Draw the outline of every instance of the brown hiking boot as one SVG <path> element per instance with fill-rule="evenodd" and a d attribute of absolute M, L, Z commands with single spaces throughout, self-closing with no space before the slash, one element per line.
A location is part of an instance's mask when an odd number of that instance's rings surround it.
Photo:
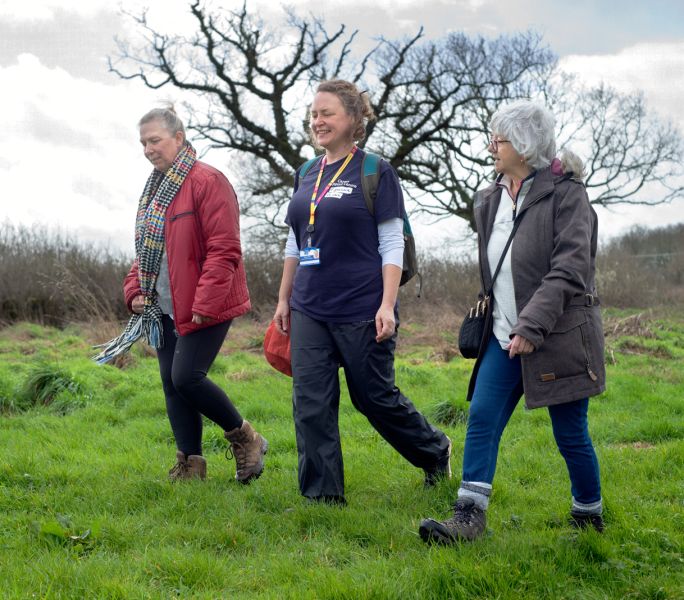
<path fill-rule="evenodd" d="M 206 460 L 203 456 L 197 455 L 190 455 L 186 456 L 180 449 L 176 454 L 177 458 L 177 462 L 169 471 L 169 478 L 171 481 L 186 480 L 197 478 L 204 480 L 206 476 Z"/>
<path fill-rule="evenodd" d="M 268 441 L 256 431 L 247 420 L 243 420 L 242 427 L 224 432 L 225 438 L 231 443 L 226 455 L 230 460 L 234 455 L 236 462 L 236 481 L 245 484 L 260 476 L 264 468 L 264 456 L 268 449 Z"/>
<path fill-rule="evenodd" d="M 465 497 L 458 499 L 454 507 L 454 516 L 444 521 L 437 521 L 433 519 L 425 519 L 420 523 L 419 534 L 426 543 L 452 544 L 458 541 L 472 541 L 484 533 L 486 525 L 486 512 L 476 506 L 472 498 Z"/>

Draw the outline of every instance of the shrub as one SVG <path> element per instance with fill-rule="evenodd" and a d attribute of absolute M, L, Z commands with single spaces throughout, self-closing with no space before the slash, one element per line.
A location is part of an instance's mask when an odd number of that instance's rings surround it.
<path fill-rule="evenodd" d="M 130 259 L 106 249 L 80 243 L 68 236 L 49 232 L 46 228 L 38 227 L 13 226 L 5 222 L 0 228 L 0 255 L 4 258 L 0 263 L 0 322 L 31 321 L 46 325 L 63 326 L 72 321 L 87 321 L 97 317 L 108 320 L 125 318 L 127 311 L 122 300 L 121 283 L 130 265 Z"/>
<path fill-rule="evenodd" d="M 13 226 L 5 222 L 0 230 L 0 324 L 25 320 L 47 325 L 64 326 L 71 322 L 111 323 L 128 319 L 128 313 L 123 301 L 121 285 L 132 258 L 106 249 L 79 243 L 72 238 L 37 227 Z M 597 279 L 598 289 L 604 306 L 630 307 L 680 304 L 684 298 L 684 223 L 656 229 L 637 227 L 601 247 L 597 261 Z M 417 277 L 400 289 L 401 317 L 431 322 L 435 314 L 463 315 L 473 303 L 480 288 L 478 263 L 471 254 L 472 243 L 465 240 L 453 249 L 460 249 L 461 255 L 425 253 L 419 257 L 419 269 L 423 282 Z M 262 243 L 246 247 L 243 254 L 252 304 L 252 316 L 259 321 L 270 318 L 276 305 L 283 261 L 281 251 L 275 245 Z"/>
<path fill-rule="evenodd" d="M 74 401 L 82 402 L 77 396 L 81 389 L 81 385 L 71 377 L 72 376 L 58 367 L 44 363 L 39 363 L 30 371 L 21 394 L 25 406 L 47 406 L 53 403 L 59 395 L 66 392 L 78 399 Z"/>

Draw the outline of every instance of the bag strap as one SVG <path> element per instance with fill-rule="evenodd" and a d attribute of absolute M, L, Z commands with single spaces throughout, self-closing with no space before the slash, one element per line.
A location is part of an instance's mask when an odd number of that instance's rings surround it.
<path fill-rule="evenodd" d="M 503 263 L 505 257 L 512 242 L 514 236 L 516 232 L 521 220 L 525 213 L 523 211 L 514 222 L 513 228 L 510 234 L 496 268 L 492 278 L 491 284 L 489 289 L 485 292 L 485 298 L 489 298 L 493 289 L 496 278 L 498 275 Z"/>
<path fill-rule="evenodd" d="M 312 166 L 318 162 L 322 155 L 318 155 L 302 164 L 295 172 L 295 182 L 294 191 L 296 192 L 299 186 L 299 181 L 305 176 Z"/>
<path fill-rule="evenodd" d="M 366 205 L 371 215 L 374 216 L 374 202 L 377 195 L 377 191 L 380 176 L 379 171 L 379 164 L 383 160 L 381 156 L 366 151 L 362 163 L 362 178 L 361 176 L 362 189 Z M 402 218 L 404 225 L 404 235 L 408 235 L 413 236 L 411 227 L 405 210 Z"/>
<path fill-rule="evenodd" d="M 312 166 L 318 162 L 322 155 L 318 155 L 307 161 L 302 165 L 300 167 L 298 171 L 299 172 L 299 176 L 303 178 Z"/>
<path fill-rule="evenodd" d="M 379 179 L 379 164 L 381 157 L 376 154 L 366 152 L 362 161 L 362 178 L 361 176 L 362 189 L 366 205 L 371 215 L 374 215 L 374 201 L 376 196 Z"/>

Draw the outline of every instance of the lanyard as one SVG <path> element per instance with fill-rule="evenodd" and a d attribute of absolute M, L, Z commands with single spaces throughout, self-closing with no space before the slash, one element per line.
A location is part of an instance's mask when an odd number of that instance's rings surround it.
<path fill-rule="evenodd" d="M 323 171 L 326 165 L 326 158 L 324 157 L 321 162 L 318 175 L 311 198 L 310 205 L 310 212 L 309 223 L 306 230 L 309 234 L 309 240 L 308 245 L 311 246 L 311 239 L 310 234 L 314 231 L 315 211 L 322 199 L 328 192 L 335 181 L 340 176 L 351 160 L 357 150 L 357 146 L 354 146 L 351 151 L 347 156 L 345 160 L 321 193 L 318 197 L 317 195 Z"/>

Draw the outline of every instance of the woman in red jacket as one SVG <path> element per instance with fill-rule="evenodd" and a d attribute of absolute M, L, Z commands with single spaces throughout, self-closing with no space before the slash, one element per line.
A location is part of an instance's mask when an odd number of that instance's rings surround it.
<path fill-rule="evenodd" d="M 139 122 L 140 140 L 146 157 L 154 167 L 140 199 L 136 223 L 136 258 L 124 284 L 125 300 L 133 315 L 123 334 L 108 344 L 96 359 L 102 363 L 127 350 L 138 338 L 143 337 L 156 348 L 168 415 L 177 445 L 177 464 L 168 472 L 171 479 L 206 478 L 206 461 L 202 455 L 202 414 L 221 426 L 237 463 L 236 480 L 247 483 L 261 474 L 268 443 L 240 414 L 224 392 L 206 376 L 223 342 L 233 319 L 249 310 L 250 303 L 241 251 L 238 203 L 231 184 L 219 171 L 196 159 L 195 150 L 186 139 L 183 124 L 172 108 L 150 110 Z"/>

